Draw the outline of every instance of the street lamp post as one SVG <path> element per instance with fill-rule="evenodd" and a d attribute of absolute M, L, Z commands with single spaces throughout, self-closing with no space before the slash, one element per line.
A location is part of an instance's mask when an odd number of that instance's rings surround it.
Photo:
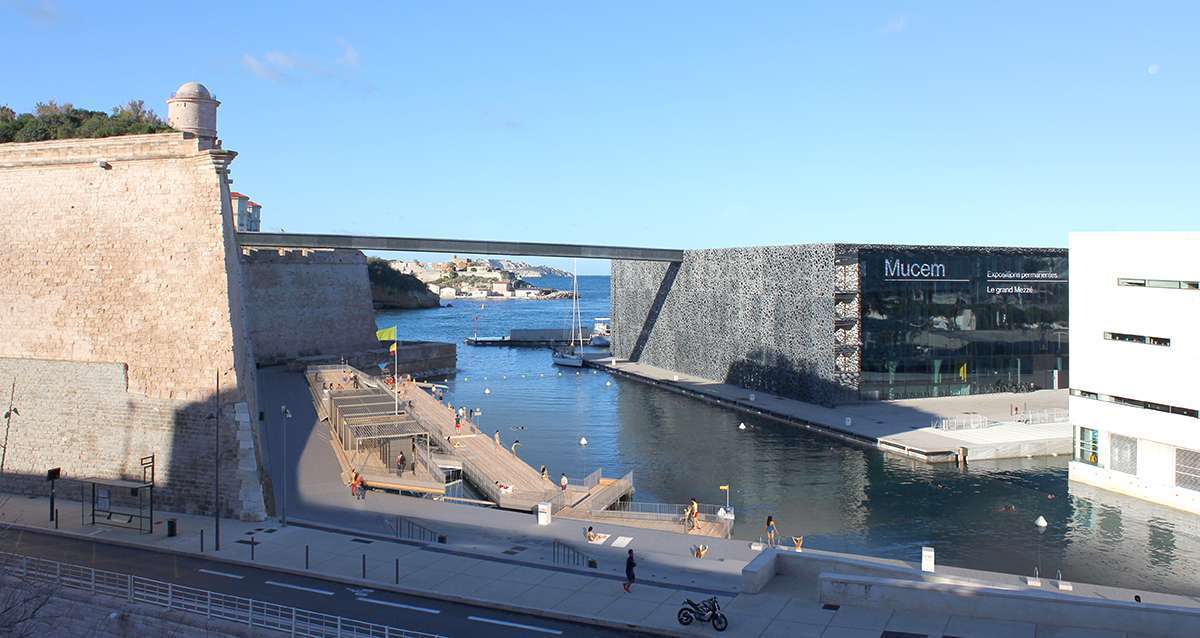
<path fill-rule="evenodd" d="M 287 526 L 286 509 L 286 498 L 288 489 L 287 478 L 287 435 L 288 425 L 292 416 L 290 412 L 285 405 L 280 405 L 280 411 L 283 418 L 282 449 L 282 473 L 283 477 L 282 494 L 281 521 L 281 526 Z"/>
<path fill-rule="evenodd" d="M 219 369 L 216 374 L 215 411 L 206 418 L 214 421 L 214 451 L 215 455 L 214 464 L 214 501 L 213 505 L 214 511 L 214 551 L 220 551 L 220 483 L 219 479 L 220 473 L 220 374 Z"/>
<path fill-rule="evenodd" d="M 3 443 L 0 447 L 0 474 L 3 473 L 6 459 L 8 442 L 12 416 L 16 415 L 19 416 L 19 411 L 14 407 L 15 395 L 15 379 L 14 379 L 10 395 L 10 401 L 8 409 L 4 414 L 5 422 L 5 429 Z"/>

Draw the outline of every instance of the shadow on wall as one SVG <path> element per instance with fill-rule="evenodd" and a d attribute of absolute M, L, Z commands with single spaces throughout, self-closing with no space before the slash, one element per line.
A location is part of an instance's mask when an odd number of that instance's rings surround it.
<path fill-rule="evenodd" d="M 856 400 L 854 391 L 844 387 L 829 379 L 821 377 L 817 372 L 806 367 L 799 367 L 785 355 L 777 351 L 760 348 L 752 351 L 729 366 L 723 378 L 724 382 L 749 389 L 787 397 L 806 397 L 809 401 L 828 406 Z"/>
<path fill-rule="evenodd" d="M 216 459 L 218 432 L 213 401 L 179 402 L 122 393 L 108 401 L 79 402 L 68 397 L 47 403 L 36 390 L 20 395 L 21 415 L 13 417 L 4 471 L 0 478 L 0 493 L 46 497 L 51 493 L 45 471 L 56 467 L 63 471 L 55 489 L 58 497 L 75 500 L 83 494 L 90 501 L 91 478 L 143 481 L 142 458 L 154 455 L 154 509 L 196 514 L 211 514 L 214 508 Z M 223 404 L 220 419 L 220 502 L 223 517 L 239 516 L 242 486 L 239 475 L 238 442 L 234 403 Z M 137 501 L 124 490 L 110 488 L 113 507 L 137 507 Z M 60 424 L 80 424 L 71 428 Z"/>
<path fill-rule="evenodd" d="M 645 320 L 642 324 L 638 338 L 635 342 L 628 359 L 632 361 L 639 361 L 656 324 L 662 309 L 667 299 L 677 277 L 682 264 L 681 262 L 670 262 L 664 274 Z"/>

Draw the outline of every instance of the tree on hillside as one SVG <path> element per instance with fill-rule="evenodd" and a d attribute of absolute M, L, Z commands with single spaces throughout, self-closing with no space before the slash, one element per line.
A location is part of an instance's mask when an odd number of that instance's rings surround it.
<path fill-rule="evenodd" d="M 93 138 L 160 132 L 170 130 L 166 123 L 140 100 L 132 100 L 123 106 L 114 107 L 111 114 L 78 108 L 70 103 L 59 104 L 53 100 L 37 103 L 32 113 L 17 114 L 9 106 L 0 106 L 0 143 L 41 141 L 56 139 Z"/>

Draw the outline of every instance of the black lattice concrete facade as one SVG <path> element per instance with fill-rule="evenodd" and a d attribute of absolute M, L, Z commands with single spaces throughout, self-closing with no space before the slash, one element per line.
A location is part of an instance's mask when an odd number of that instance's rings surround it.
<path fill-rule="evenodd" d="M 956 266 L 978 273 L 990 272 L 991 264 L 1021 258 L 1056 260 L 1064 287 L 1066 251 L 1061 249 L 812 244 L 686 251 L 682 262 L 613 261 L 612 270 L 613 355 L 620 358 L 805 401 L 829 405 L 867 398 L 859 390 L 863 367 L 863 263 L 877 267 L 881 253 L 924 251 L 956 260 Z M 1004 338 L 1005 327 L 976 331 L 974 326 L 954 334 L 966 340 Z M 976 293 L 993 290 L 983 274 L 955 280 Z M 984 376 L 972 366 L 964 369 L 964 377 Z M 975 382 L 966 392 L 992 391 Z M 950 369 L 950 362 L 939 362 L 940 369 Z M 986 297 L 981 306 L 991 309 Z"/>

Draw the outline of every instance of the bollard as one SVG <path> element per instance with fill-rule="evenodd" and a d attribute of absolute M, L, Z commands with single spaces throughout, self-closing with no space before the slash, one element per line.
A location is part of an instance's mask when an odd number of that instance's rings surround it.
<path fill-rule="evenodd" d="M 205 550 L 204 545 L 204 529 L 202 528 L 201 527 L 199 539 L 200 537 L 200 553 L 204 553 Z"/>
<path fill-rule="evenodd" d="M 55 529 L 59 529 L 59 521 L 58 508 L 55 508 L 55 515 L 54 517 Z"/>
<path fill-rule="evenodd" d="M 305 569 L 308 570 L 309 568 L 309 545 L 306 544 L 305 549 Z"/>
<path fill-rule="evenodd" d="M 366 558 L 365 554 L 366 553 L 362 554 L 362 578 L 366 580 Z"/>
<path fill-rule="evenodd" d="M 395 558 L 395 584 L 399 584 L 399 575 L 400 571 L 399 566 L 399 558 Z"/>
<path fill-rule="evenodd" d="M 255 555 L 255 540 L 254 535 L 251 535 L 250 540 L 250 546 L 251 560 L 254 561 Z"/>

